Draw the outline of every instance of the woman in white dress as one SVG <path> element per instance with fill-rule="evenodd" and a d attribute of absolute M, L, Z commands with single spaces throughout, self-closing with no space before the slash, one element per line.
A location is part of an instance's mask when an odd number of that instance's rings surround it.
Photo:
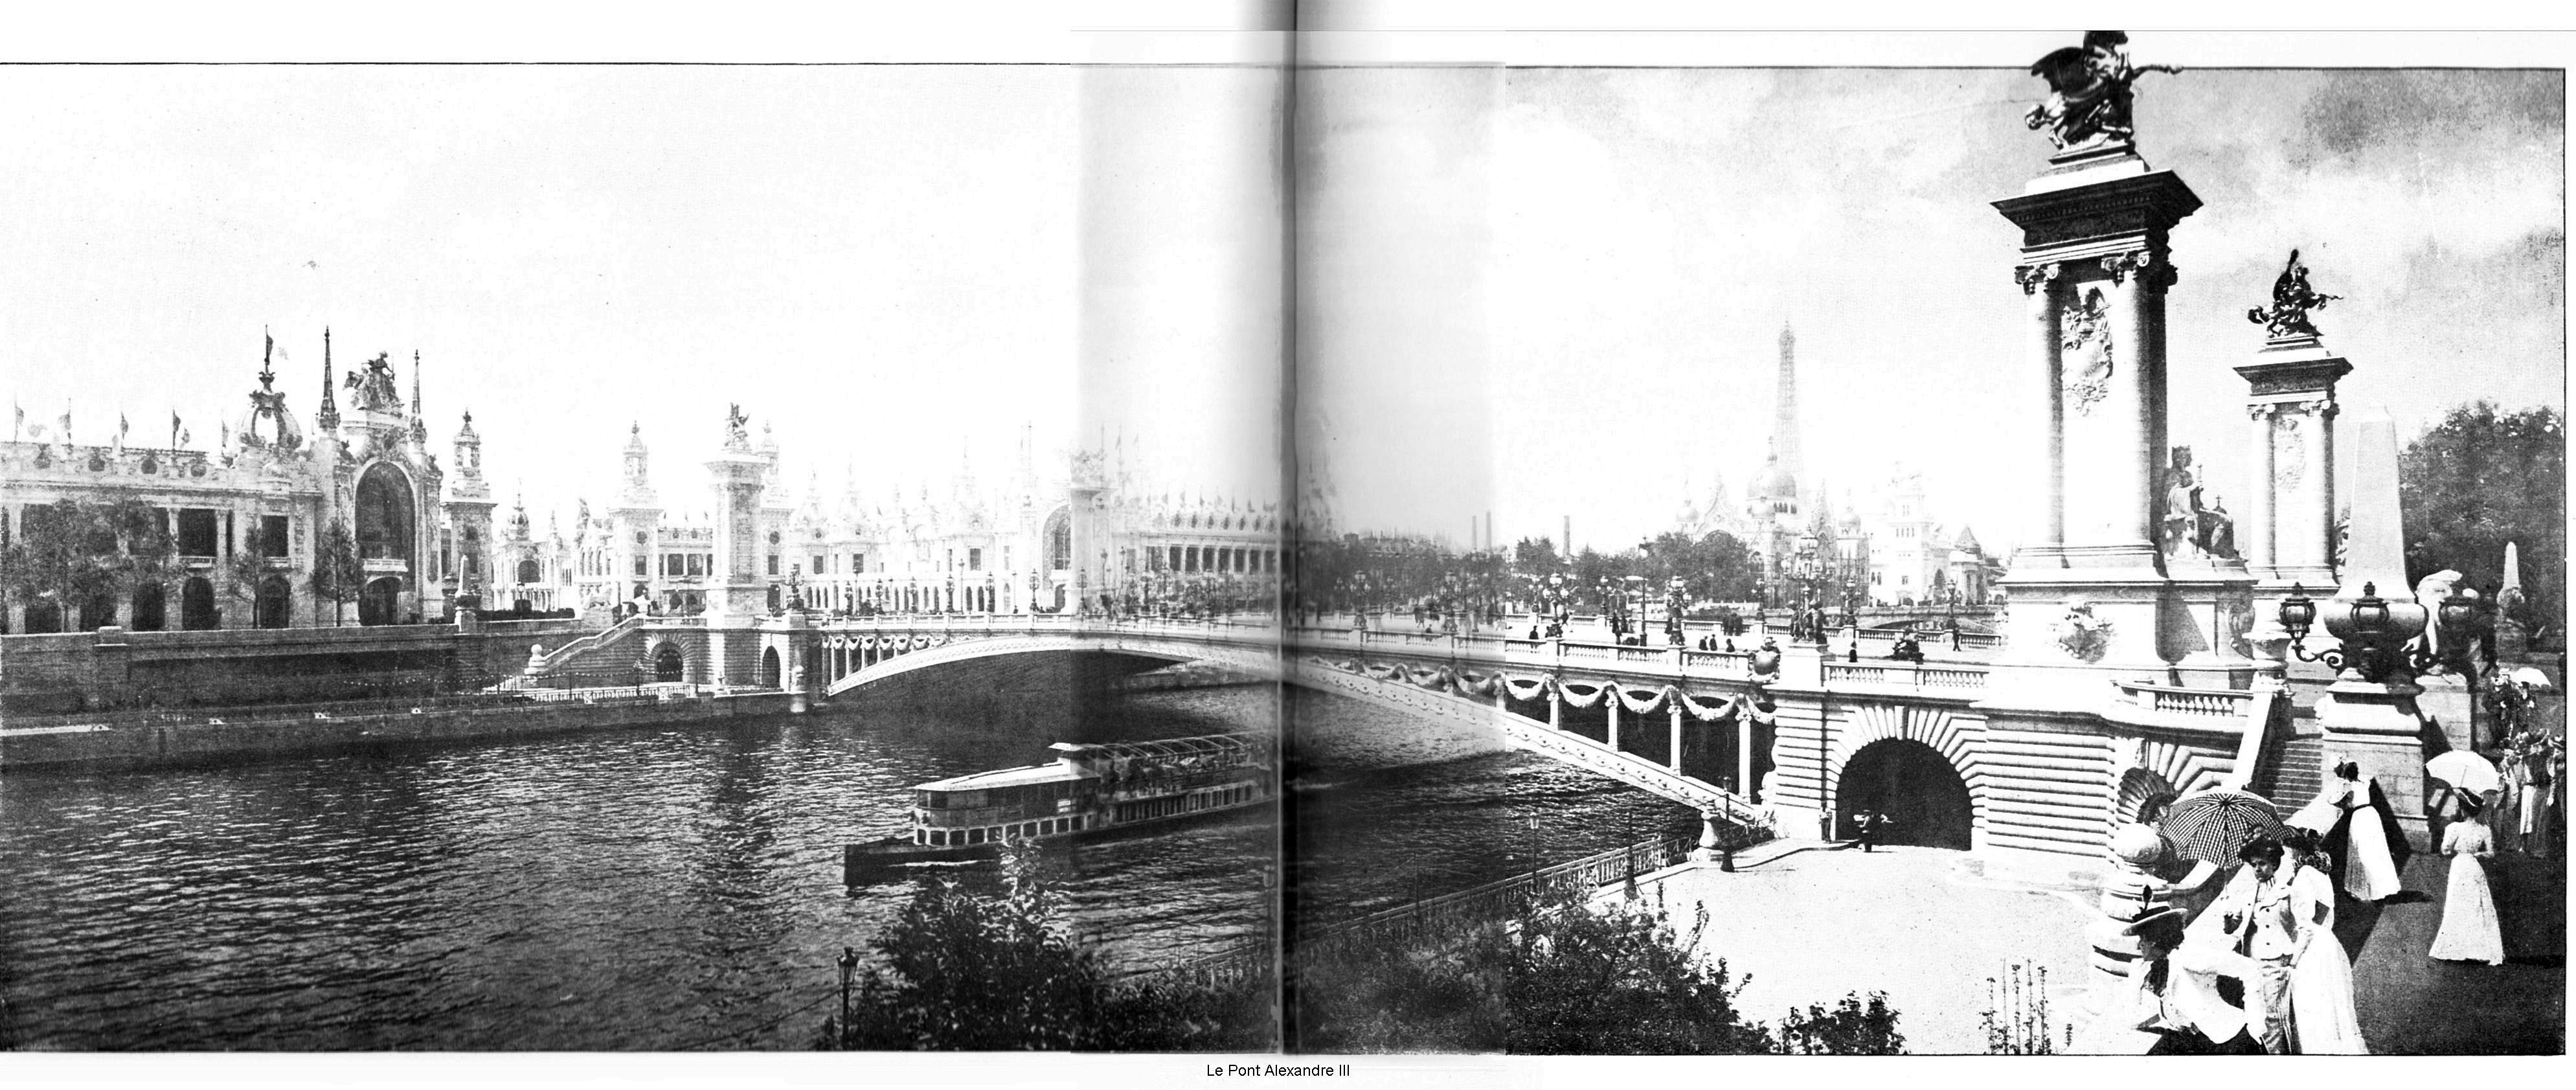
<path fill-rule="evenodd" d="M 2285 842 L 2298 868 L 2291 883 L 2307 895 L 2302 901 L 2313 906 L 2310 919 L 2300 920 L 2300 948 L 2291 969 L 2291 1002 L 2295 1044 L 2302 1054 L 2363 1055 L 2369 1053 L 2357 1020 L 2351 963 L 2334 931 L 2335 891 L 2320 835 L 2298 828 Z"/>
<path fill-rule="evenodd" d="M 2373 902 L 2401 891 L 2399 872 L 2392 854 L 2385 803 L 2378 799 L 2374 781 L 2360 775 L 2358 764 L 2346 761 L 2334 769 L 2339 794 L 2337 802 L 2344 815 L 2346 868 L 2343 884 L 2345 892 L 2358 901 Z"/>
<path fill-rule="evenodd" d="M 2482 860 L 2493 855 L 2492 839 L 2476 803 L 2463 800 L 2461 816 L 2445 831 L 2441 850 L 2452 857 L 2440 928 L 2428 953 L 2431 958 L 2501 964 L 2504 957 L 2498 916 Z"/>

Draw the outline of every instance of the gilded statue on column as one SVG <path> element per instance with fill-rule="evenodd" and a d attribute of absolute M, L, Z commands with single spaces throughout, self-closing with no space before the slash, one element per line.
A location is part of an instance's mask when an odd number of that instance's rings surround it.
<path fill-rule="evenodd" d="M 2283 271 L 2276 279 L 2269 307 L 2250 308 L 2247 315 L 2250 322 L 2265 325 L 2271 339 L 2318 336 L 2319 331 L 2308 318 L 2311 311 L 2324 309 L 2328 303 L 2343 297 L 2315 292 L 2308 282 L 2308 269 L 2299 261 L 2299 250 L 2293 249 Z"/>
<path fill-rule="evenodd" d="M 2178 73 L 2180 68 L 2166 65 L 2133 65 L 2126 53 L 2127 35 L 2120 31 L 2088 31 L 2081 46 L 2064 47 L 2045 55 L 2030 68 L 2030 74 L 2043 77 L 2052 89 L 2049 98 L 2024 114 L 2025 127 L 2035 130 L 2046 129 L 2052 142 L 2063 152 L 2131 141 L 2134 135 L 2131 83 L 2147 72 Z"/>

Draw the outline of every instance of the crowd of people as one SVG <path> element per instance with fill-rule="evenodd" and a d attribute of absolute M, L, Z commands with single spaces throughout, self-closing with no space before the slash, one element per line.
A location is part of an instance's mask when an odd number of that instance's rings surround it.
<path fill-rule="evenodd" d="M 2218 872 L 2205 864 L 2170 886 L 2168 905 L 2140 915 L 2123 930 L 2138 941 L 2138 958 L 2110 1014 L 2112 1027 L 2157 1033 L 2156 1052 L 2368 1053 L 2354 1001 L 2352 959 L 2334 930 L 2339 906 L 2381 903 L 2401 893 L 2407 843 L 2381 788 L 2353 762 L 2343 762 L 2315 799 L 2285 820 L 2282 835 L 2253 837 L 2236 855 L 2241 864 L 2200 912 L 2190 911 Z M 2484 818 L 2488 803 L 2478 795 L 2452 792 L 2441 803 L 2451 817 L 2438 846 L 2450 860 L 2438 931 L 2424 955 L 2436 960 L 2499 964 L 2504 960 L 2501 922 L 2485 868 L 2496 847 Z"/>

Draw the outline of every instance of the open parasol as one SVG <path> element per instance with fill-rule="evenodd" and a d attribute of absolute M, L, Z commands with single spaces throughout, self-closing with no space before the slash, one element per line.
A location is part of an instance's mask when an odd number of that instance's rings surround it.
<path fill-rule="evenodd" d="M 2206 861 L 2224 867 L 2238 863 L 2238 852 L 2248 843 L 2260 837 L 2283 838 L 2288 831 L 2272 801 L 2251 792 L 2215 787 L 2176 799 L 2156 826 L 2160 835 L 2183 857 Z"/>
<path fill-rule="evenodd" d="M 2499 790 L 2503 783 L 2498 769 L 2484 757 L 2468 750 L 2453 750 L 2436 756 L 2425 764 L 2426 774 L 2447 784 L 2457 790 L 2473 796 Z"/>

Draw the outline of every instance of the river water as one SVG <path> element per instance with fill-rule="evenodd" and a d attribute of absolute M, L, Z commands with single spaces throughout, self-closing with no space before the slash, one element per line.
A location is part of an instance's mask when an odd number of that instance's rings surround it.
<path fill-rule="evenodd" d="M 905 714 L 842 711 L 574 736 L 135 772 L 14 774 L 0 779 L 0 1046 L 41 1049 L 767 1049 L 803 1047 L 838 995 L 833 960 L 845 944 L 864 949 L 912 893 L 911 879 L 852 889 L 841 884 L 839 845 L 903 830 L 910 784 L 982 769 L 1043 762 L 1050 738 L 999 735 Z M 1339 697 L 1289 691 L 1294 885 L 1302 924 L 1342 918 L 1695 826 L 1688 810 L 1595 776 Z M 1090 843 L 1051 863 L 1082 933 L 1115 962 L 1140 965 L 1221 951 L 1274 932 L 1281 834 L 1276 812 L 1249 811 L 1161 832 Z M 1236 687 L 1135 694 L 1092 727 L 1095 742 L 1273 728 L 1281 712 L 1271 688 Z"/>

